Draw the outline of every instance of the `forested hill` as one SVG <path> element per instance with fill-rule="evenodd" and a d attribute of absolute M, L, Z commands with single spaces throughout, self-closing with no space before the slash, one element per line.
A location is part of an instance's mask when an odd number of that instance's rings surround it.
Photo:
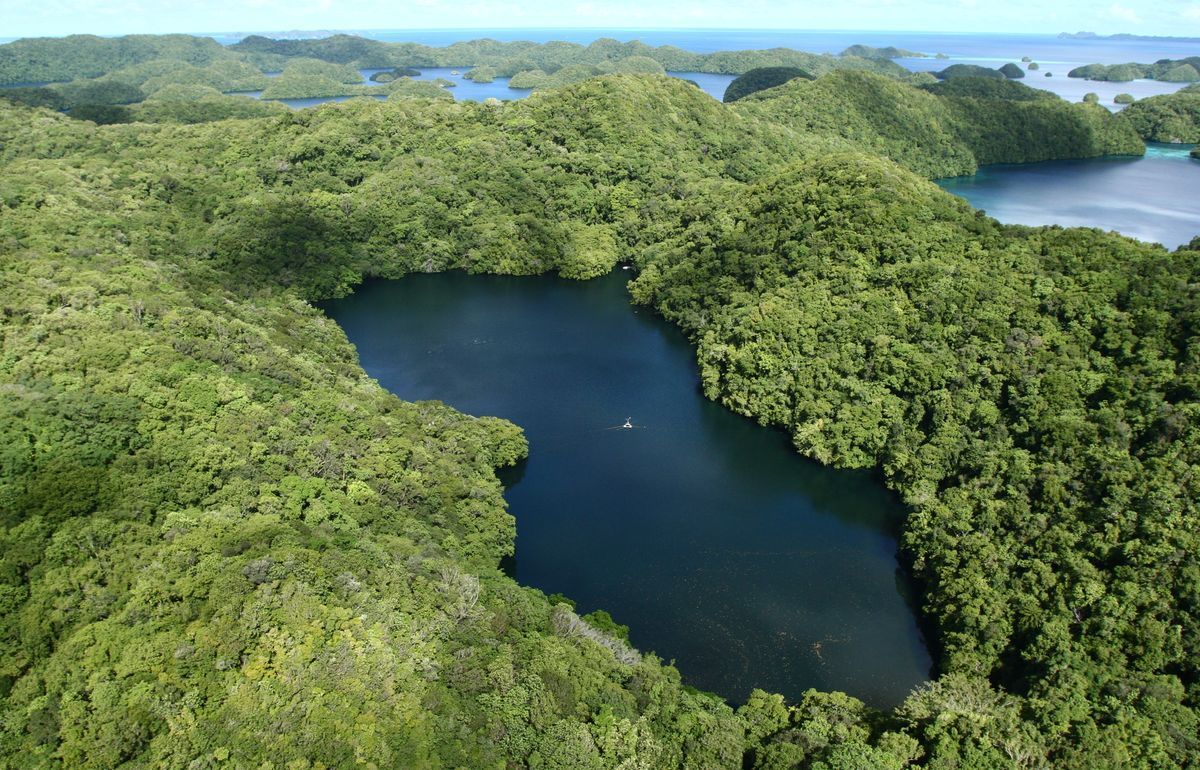
<path fill-rule="evenodd" d="M 772 116 L 769 91 L 727 108 L 679 79 L 612 75 L 506 104 L 359 100 L 270 117 L 192 125 L 97 125 L 0 102 L 0 372 L 1 386 L 0 762 L 9 767 L 197 767 L 964 768 L 1195 768 L 1199 689 L 1196 337 L 1200 251 L 1167 251 L 1099 231 L 1004 227 L 871 149 L 901 146 L 886 122 L 913 109 L 956 111 L 924 91 L 845 97 L 873 132 L 839 131 L 803 114 L 804 97 Z M 840 694 L 809 692 L 796 704 L 757 691 L 738 709 L 690 688 L 649 653 L 632 650 L 603 615 L 581 620 L 566 603 L 518 586 L 497 569 L 514 536 L 493 468 L 517 461 L 527 449 L 516 426 L 391 397 L 364 375 L 342 333 L 304 301 L 347 291 L 365 275 L 398 276 L 421 269 L 598 276 L 623 258 L 636 263 L 633 296 L 681 325 L 696 342 L 705 391 L 731 408 L 788 430 L 800 451 L 823 462 L 876 469 L 910 506 L 902 556 L 919 578 L 940 676 L 887 715 Z M 931 154 L 924 145 L 897 158 L 918 169 Z M 944 140 L 973 153 L 976 128 Z"/>
<path fill-rule="evenodd" d="M 814 80 L 795 79 L 736 101 L 735 110 L 806 133 L 842 137 L 932 178 L 971 174 L 982 164 L 1032 162 L 1052 159 L 1144 154 L 1144 145 L 1136 132 L 1098 105 L 1070 104 L 1058 98 L 1009 81 L 962 78 L 928 86 L 931 92 L 871 73 L 842 71 Z"/>
<path fill-rule="evenodd" d="M 639 41 L 622 42 L 604 37 L 586 45 L 557 41 L 538 43 L 526 41 L 503 42 L 487 39 L 458 42 L 440 48 L 415 43 L 385 42 L 349 35 L 339 35 L 313 40 L 275 40 L 253 35 L 231 46 L 222 46 L 211 38 L 180 35 L 138 35 L 113 38 L 79 35 L 62 38 L 28 38 L 0 45 L 0 85 L 60 81 L 97 77 L 117 70 L 150 62 L 175 61 L 201 66 L 220 61 L 242 63 L 263 71 L 282 71 L 292 59 L 310 59 L 362 68 L 412 67 L 488 67 L 505 78 L 522 72 L 539 71 L 552 73 L 569 66 L 614 66 L 627 59 L 648 58 L 667 70 L 738 74 L 757 67 L 795 66 L 817 75 L 842 67 L 866 69 L 900 77 L 908 73 L 902 67 L 884 59 L 847 55 L 814 54 L 783 48 L 695 53 L 671 46 L 652 47 Z"/>

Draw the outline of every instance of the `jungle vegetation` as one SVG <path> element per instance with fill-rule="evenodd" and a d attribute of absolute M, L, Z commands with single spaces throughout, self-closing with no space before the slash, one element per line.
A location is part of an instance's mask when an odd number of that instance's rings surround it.
<path fill-rule="evenodd" d="M 986 78 L 1003 78 L 1007 76 L 999 70 L 986 67 L 980 65 L 966 64 L 954 64 L 936 73 L 936 77 L 943 80 L 961 77 Z"/>
<path fill-rule="evenodd" d="M 848 47 L 841 52 L 840 56 L 852 56 L 864 58 L 880 58 L 884 59 L 907 58 L 927 58 L 927 54 L 913 51 L 892 46 L 878 47 L 860 44 L 856 44 Z"/>
<path fill-rule="evenodd" d="M 1075 68 L 1068 72 L 1068 77 L 1105 81 L 1125 82 L 1137 79 L 1148 79 L 1172 82 L 1194 83 L 1200 81 L 1200 57 L 1188 57 L 1183 59 L 1175 60 L 1164 59 L 1151 64 L 1130 63 L 1109 65 L 1099 64 L 1091 64 Z"/>
<path fill-rule="evenodd" d="M 1003 65 L 997 70 L 1008 79 L 1020 79 L 1025 77 L 1025 73 L 1019 65 L 1010 62 Z"/>
<path fill-rule="evenodd" d="M 733 102 L 757 92 L 782 85 L 791 80 L 798 78 L 812 80 L 813 76 L 801 69 L 790 67 L 771 67 L 754 69 L 735 78 L 727 87 L 722 99 L 726 103 Z"/>
<path fill-rule="evenodd" d="M 960 77 L 919 88 L 870 73 L 844 71 L 832 73 L 813 81 L 796 80 L 735 102 L 735 111 L 811 134 L 839 137 L 893 160 L 918 173 L 933 178 L 972 174 L 980 165 L 992 163 L 1020 163 L 1054 159 L 1144 154 L 1144 145 L 1132 127 L 1114 120 L 1104 107 L 1071 104 L 1057 97 L 1002 79 Z"/>
<path fill-rule="evenodd" d="M 727 107 L 673 77 L 606 75 L 502 105 L 444 99 L 356 99 L 311 110 L 201 123 L 100 125 L 0 99 L 0 436 L 0 764 L 11 767 L 256 767 L 807 768 L 1192 768 L 1200 753 L 1200 527 L 1196 468 L 1200 461 L 1200 239 L 1175 252 L 1095 230 L 1002 226 L 927 181 L 977 164 L 1141 151 L 1134 129 L 1101 108 L 1060 101 L 934 94 L 874 73 L 839 72 L 762 91 Z M 916 577 L 937 660 L 937 678 L 886 714 L 839 693 L 808 692 L 795 702 L 755 690 L 736 708 L 692 688 L 651 653 L 632 649 L 607 614 L 581 618 L 567 602 L 515 584 L 498 566 L 513 550 L 514 528 L 494 472 L 528 450 L 516 425 L 392 397 L 364 374 L 343 334 L 308 302 L 348 292 L 365 277 L 441 270 L 592 277 L 632 261 L 631 297 L 680 325 L 695 343 L 705 393 L 736 411 L 787 431 L 800 453 L 827 464 L 873 468 L 909 507 L 901 555 Z"/>
<path fill-rule="evenodd" d="M 2 91 L 0 97 L 24 104 L 64 110 L 79 108 L 78 116 L 108 123 L 128 121 L 137 110 L 111 109 L 115 105 L 131 105 L 153 97 L 158 90 L 175 85 L 211 87 L 222 93 L 257 92 L 264 99 L 298 99 L 422 93 L 422 88 L 406 85 L 393 89 L 381 87 L 420 73 L 417 67 L 456 66 L 468 68 L 466 78 L 482 83 L 506 76 L 516 89 L 558 88 L 603 74 L 663 74 L 667 69 L 735 74 L 762 67 L 799 68 L 818 74 L 842 68 L 869 70 L 908 80 L 914 78 L 901 67 L 885 59 L 873 57 L 816 55 L 785 49 L 695 54 L 668 46 L 652 47 L 639 43 L 600 39 L 587 46 L 560 42 L 536 43 L 477 40 L 436 48 L 407 43 L 389 43 L 348 35 L 335 35 L 322 39 L 276 40 L 253 35 L 224 48 L 211 39 L 177 36 L 82 37 L 25 39 L 0 46 L 0 85 L 18 83 L 31 84 Z M 372 85 L 366 85 L 357 71 L 361 68 L 388 68 L 371 76 Z M 223 111 L 214 108 L 211 113 L 217 120 Z M 451 81 L 435 81 L 449 88 Z"/>
<path fill-rule="evenodd" d="M 1120 114 L 1121 119 L 1128 122 L 1146 141 L 1178 143 L 1200 143 L 1200 90 L 1190 87 L 1172 94 L 1160 95 L 1141 99 L 1127 107 Z"/>
<path fill-rule="evenodd" d="M 292 60 L 316 60 L 352 68 L 398 68 L 402 71 L 427 67 L 491 67 L 502 77 L 538 71 L 552 75 L 567 67 L 595 67 L 604 72 L 647 72 L 645 62 L 621 68 L 626 59 L 653 60 L 661 70 L 740 74 L 758 67 L 795 66 L 817 75 L 839 68 L 867 69 L 903 78 L 907 70 L 881 57 L 817 55 L 783 48 L 698 54 L 670 46 L 652 47 L 638 41 L 597 40 L 586 46 L 563 42 L 534 43 L 526 41 L 502 42 L 486 39 L 456 43 L 440 48 L 411 43 L 382 42 L 350 35 L 336 35 L 321 39 L 277 40 L 252 35 L 227 48 L 208 38 L 179 35 L 108 38 L 78 35 L 65 38 L 30 38 L 0 46 L 0 85 L 40 83 L 92 79 L 117 71 L 170 63 L 204 69 L 218 63 L 244 66 L 255 74 L 283 71 Z M 204 82 L 221 90 L 262 90 L 262 81 L 246 87 L 222 88 L 214 82 Z M 303 98 L 323 95 L 309 92 Z"/>

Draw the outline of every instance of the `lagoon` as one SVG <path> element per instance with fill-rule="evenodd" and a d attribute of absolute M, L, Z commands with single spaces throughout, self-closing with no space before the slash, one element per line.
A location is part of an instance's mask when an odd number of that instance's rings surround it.
<path fill-rule="evenodd" d="M 907 585 L 897 561 L 896 535 L 905 512 L 870 474 L 825 468 L 798 456 L 783 434 L 740 417 L 701 396 L 693 349 L 679 331 L 647 309 L 631 307 L 625 288 L 629 274 L 619 270 L 603 278 L 580 283 L 552 277 L 510 277 L 433 274 L 364 283 L 352 297 L 323 304 L 357 347 L 365 370 L 402 399 L 440 399 L 469 414 L 499 415 L 523 426 L 530 443 L 530 456 L 518 469 L 502 474 L 518 534 L 513 574 L 521 583 L 577 600 L 580 613 L 603 608 L 632 629 L 631 643 L 677 664 L 686 682 L 740 703 L 756 686 L 797 699 L 808 688 L 843 690 L 881 708 L 895 705 L 928 677 L 931 663 L 907 597 Z"/>
<path fill-rule="evenodd" d="M 1190 145 L 1151 144 L 1143 158 L 1118 157 L 983 167 L 973 176 L 938 180 L 939 185 L 999 220 L 1011 224 L 1095 227 L 1175 248 L 1200 234 L 1200 162 L 1189 157 Z"/>

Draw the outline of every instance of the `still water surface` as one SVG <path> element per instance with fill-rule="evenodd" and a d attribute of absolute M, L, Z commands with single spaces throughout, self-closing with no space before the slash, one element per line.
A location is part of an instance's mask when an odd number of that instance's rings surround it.
<path fill-rule="evenodd" d="M 1175 248 L 1200 234 L 1200 161 L 1189 158 L 1190 145 L 1169 145 L 1153 144 L 1144 158 L 1107 158 L 982 167 L 974 176 L 938 180 L 938 184 L 1003 222 L 1013 224 L 1079 226 L 1115 230 L 1127 236 Z"/>
<path fill-rule="evenodd" d="M 324 305 L 357 346 L 365 371 L 407 400 L 438 399 L 471 414 L 499 415 L 524 427 L 530 443 L 529 461 L 503 477 L 518 530 L 514 575 L 521 583 L 576 599 L 581 613 L 602 608 L 631 628 L 633 645 L 677 662 L 687 682 L 740 702 L 757 686 L 796 698 L 808 687 L 846 691 L 878 706 L 895 705 L 928 676 L 930 664 L 898 571 L 895 534 L 904 512 L 868 474 L 827 469 L 798 457 L 782 434 L 744 419 L 701 397 L 693 350 L 679 331 L 647 310 L 631 307 L 624 286 L 629 274 L 619 271 L 600 279 L 578 283 L 550 277 L 518 278 L 458 274 L 414 275 L 398 281 L 367 282 L 351 297 Z M 635 429 L 619 428 L 629 417 Z"/>

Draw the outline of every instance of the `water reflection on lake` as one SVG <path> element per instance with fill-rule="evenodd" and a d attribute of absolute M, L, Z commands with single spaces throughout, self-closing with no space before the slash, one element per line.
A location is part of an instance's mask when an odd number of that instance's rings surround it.
<path fill-rule="evenodd" d="M 1144 158 L 1106 158 L 983 167 L 973 176 L 939 180 L 938 184 L 1001 221 L 1016 224 L 1096 227 L 1174 248 L 1200 234 L 1200 162 L 1189 158 L 1190 145 L 1150 145 Z"/>

